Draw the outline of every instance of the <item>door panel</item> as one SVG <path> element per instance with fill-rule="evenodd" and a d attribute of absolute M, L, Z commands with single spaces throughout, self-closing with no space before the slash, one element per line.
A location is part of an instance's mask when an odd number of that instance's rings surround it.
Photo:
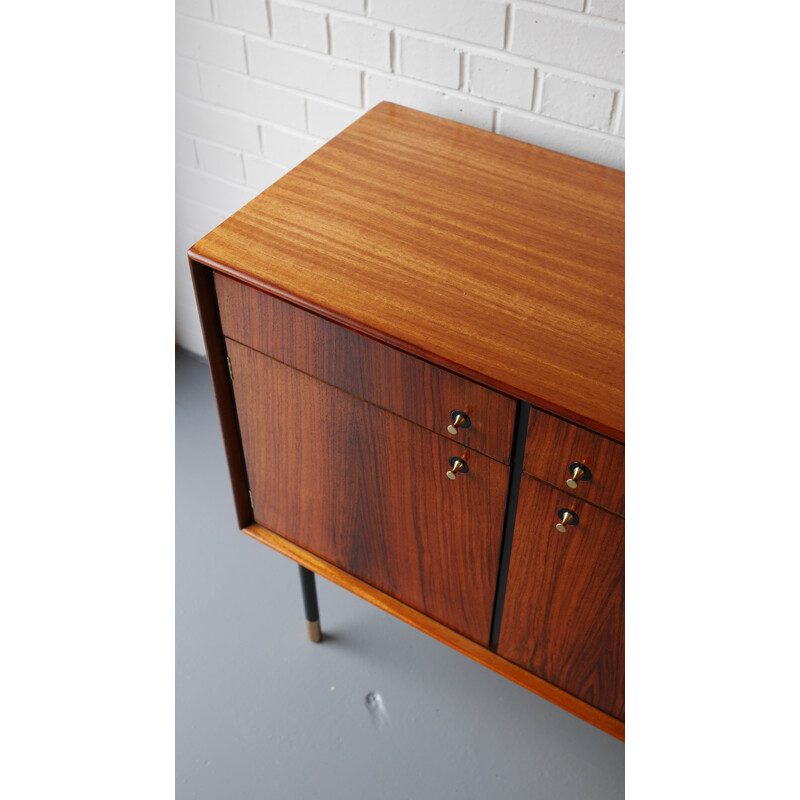
<path fill-rule="evenodd" d="M 619 719 L 624 719 L 624 523 L 622 519 L 539 482 L 523 473 L 521 484 L 498 651 L 500 655 Z M 578 525 L 567 525 L 564 534 L 556 530 L 557 512 L 565 507 L 578 517 Z"/>
<path fill-rule="evenodd" d="M 256 521 L 482 644 L 488 644 L 508 487 L 508 467 L 237 343 L 227 340 L 239 421 Z M 450 480 L 446 476 L 451 456 L 465 459 L 469 471 Z"/>

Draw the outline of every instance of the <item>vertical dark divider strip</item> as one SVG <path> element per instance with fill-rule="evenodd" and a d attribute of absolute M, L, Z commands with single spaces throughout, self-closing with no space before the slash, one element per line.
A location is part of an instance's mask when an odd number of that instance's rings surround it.
<path fill-rule="evenodd" d="M 232 384 L 229 375 L 224 336 L 222 330 L 212 269 L 190 258 L 189 262 L 213 387 L 223 436 L 223 440 L 232 487 L 238 524 L 240 529 L 252 524 L 254 520 L 249 498 L 249 486 Z"/>
<path fill-rule="evenodd" d="M 490 650 L 496 652 L 499 639 L 506 588 L 519 493 L 528 423 L 531 405 L 527 402 L 519 401 L 511 459 L 511 471 L 500 561 L 489 645 Z"/>

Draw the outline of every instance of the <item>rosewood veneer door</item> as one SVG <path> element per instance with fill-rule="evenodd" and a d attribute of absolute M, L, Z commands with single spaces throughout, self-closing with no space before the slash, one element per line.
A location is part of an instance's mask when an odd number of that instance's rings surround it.
<path fill-rule="evenodd" d="M 521 483 L 498 651 L 500 655 L 619 719 L 624 721 L 624 520 L 545 485 L 523 473 Z M 556 530 L 557 513 L 561 508 L 571 509 L 578 517 L 578 525 L 567 525 L 565 534 Z"/>
<path fill-rule="evenodd" d="M 507 467 L 340 390 L 237 343 L 227 339 L 238 417 L 256 521 L 482 644 L 488 645 L 499 560 L 509 474 Z M 446 476 L 451 456 L 465 459 L 469 472 L 450 480 Z"/>

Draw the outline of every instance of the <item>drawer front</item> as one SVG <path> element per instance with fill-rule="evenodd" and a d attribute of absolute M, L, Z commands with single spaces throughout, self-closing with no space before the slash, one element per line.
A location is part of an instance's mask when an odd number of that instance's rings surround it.
<path fill-rule="evenodd" d="M 523 474 L 521 485 L 498 649 L 497 653 L 618 719 L 624 720 L 624 520 L 537 481 Z M 569 509 L 577 519 L 577 524 L 567 524 L 563 533 L 556 529 L 561 509 Z"/>
<path fill-rule="evenodd" d="M 488 645 L 500 552 L 510 468 L 253 350 L 227 340 L 237 411 L 249 483 L 257 522 L 483 645 Z M 462 457 L 469 469 L 448 480 L 449 458 Z"/>
<path fill-rule="evenodd" d="M 438 433 L 452 438 L 456 442 L 507 464 L 510 459 L 516 404 L 511 398 L 331 322 L 317 315 L 216 273 L 215 280 L 223 332 L 228 337 Z M 447 433 L 455 412 L 463 412 L 468 422 L 456 428 L 455 434 Z"/>
<path fill-rule="evenodd" d="M 550 414 L 532 408 L 528 425 L 523 468 L 525 472 L 546 482 L 566 492 L 601 506 L 617 514 L 624 515 L 624 445 L 569 423 Z M 584 470 L 583 478 L 575 481 L 575 488 L 568 486 L 567 480 L 571 478 L 575 464 L 581 465 Z"/>

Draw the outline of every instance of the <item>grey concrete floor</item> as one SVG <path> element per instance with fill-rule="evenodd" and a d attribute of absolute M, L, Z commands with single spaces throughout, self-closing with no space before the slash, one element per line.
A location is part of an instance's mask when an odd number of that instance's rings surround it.
<path fill-rule="evenodd" d="M 316 645 L 307 640 L 296 564 L 237 531 L 226 465 L 207 366 L 204 360 L 178 349 L 176 365 L 176 797 L 221 800 L 331 798 L 489 798 L 565 800 L 621 798 L 624 794 L 624 745 L 329 582 L 317 578 L 324 642 Z"/>

